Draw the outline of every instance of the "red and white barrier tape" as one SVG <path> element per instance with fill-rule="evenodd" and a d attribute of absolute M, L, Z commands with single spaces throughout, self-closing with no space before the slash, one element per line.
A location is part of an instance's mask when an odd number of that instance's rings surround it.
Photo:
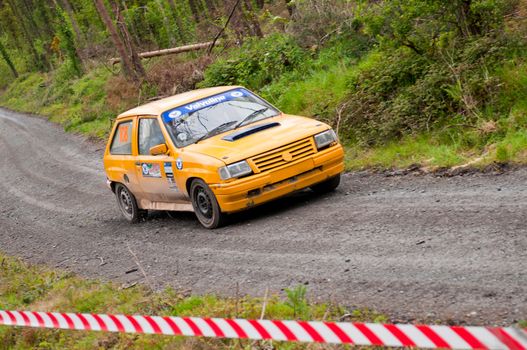
<path fill-rule="evenodd" d="M 269 339 L 280 341 L 290 341 L 377 346 L 435 348 L 464 349 L 496 349 L 527 350 L 527 329 L 490 327 L 469 327 L 430 325 L 389 324 L 301 321 L 258 320 L 210 318 L 142 316 L 60 313 L 0 310 L 0 325 L 96 331 L 193 336 L 262 340 Z"/>

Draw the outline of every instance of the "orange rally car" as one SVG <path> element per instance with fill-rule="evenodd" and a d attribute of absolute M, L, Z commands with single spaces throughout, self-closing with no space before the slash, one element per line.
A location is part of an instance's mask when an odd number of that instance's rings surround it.
<path fill-rule="evenodd" d="M 119 115 L 115 122 L 105 151 L 104 162 L 108 185 L 115 194 L 120 209 L 124 217 L 131 222 L 138 222 L 150 210 L 193 211 L 202 225 L 210 229 L 220 226 L 225 220 L 227 214 L 243 210 L 280 197 L 295 191 L 309 187 L 315 191 L 331 191 L 339 185 L 340 175 L 343 170 L 343 150 L 334 131 L 327 124 L 308 118 L 284 114 L 257 95 L 242 87 L 230 86 L 203 89 L 187 92 L 140 106 Z"/>

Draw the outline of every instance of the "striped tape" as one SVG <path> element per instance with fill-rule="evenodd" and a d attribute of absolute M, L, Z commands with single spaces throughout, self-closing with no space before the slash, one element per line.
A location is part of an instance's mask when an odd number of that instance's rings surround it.
<path fill-rule="evenodd" d="M 463 349 L 494 349 L 527 350 L 527 329 L 490 327 L 468 327 L 433 325 L 387 324 L 305 321 L 255 320 L 212 318 L 180 317 L 162 317 L 158 316 L 87 314 L 0 310 L 0 325 L 95 331 L 192 336 L 262 340 L 292 341 L 375 346 Z"/>

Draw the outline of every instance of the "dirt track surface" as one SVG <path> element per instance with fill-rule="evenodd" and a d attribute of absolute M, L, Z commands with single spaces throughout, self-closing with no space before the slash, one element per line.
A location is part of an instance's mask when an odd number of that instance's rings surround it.
<path fill-rule="evenodd" d="M 83 276 L 112 280 L 127 285 L 144 280 L 139 272 L 125 273 L 136 267 L 128 247 L 135 252 L 156 288 L 168 286 L 194 293 L 215 293 L 233 296 L 239 283 L 239 292 L 262 297 L 266 288 L 278 293 L 284 288 L 307 284 L 310 299 L 338 302 L 350 308 L 367 307 L 386 313 L 395 321 L 462 321 L 473 324 L 507 324 L 527 318 L 527 168 L 501 174 L 477 174 L 444 178 L 412 175 L 390 177 L 363 173 L 346 174 L 339 189 L 334 194 L 318 197 L 307 191 L 239 215 L 230 226 L 214 231 L 203 230 L 191 213 L 176 213 L 172 219 L 163 213 L 153 214 L 146 222 L 131 226 L 121 218 L 112 193 L 106 188 L 102 162 L 103 146 L 63 132 L 59 127 L 44 120 L 0 109 L 0 251 L 37 263 L 73 271 Z"/>

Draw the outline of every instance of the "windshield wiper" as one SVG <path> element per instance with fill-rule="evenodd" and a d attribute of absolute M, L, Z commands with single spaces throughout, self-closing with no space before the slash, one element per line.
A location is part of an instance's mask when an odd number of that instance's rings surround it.
<path fill-rule="evenodd" d="M 195 143 L 197 143 L 207 138 L 212 136 L 217 133 L 221 130 L 231 125 L 237 121 L 230 121 L 219 125 L 208 132 L 196 140 Z"/>
<path fill-rule="evenodd" d="M 233 129 L 236 129 L 244 124 L 249 121 L 253 119 L 260 114 L 268 110 L 269 108 L 270 107 L 265 107 L 255 111 L 244 118 L 239 122 L 235 125 Z"/>

